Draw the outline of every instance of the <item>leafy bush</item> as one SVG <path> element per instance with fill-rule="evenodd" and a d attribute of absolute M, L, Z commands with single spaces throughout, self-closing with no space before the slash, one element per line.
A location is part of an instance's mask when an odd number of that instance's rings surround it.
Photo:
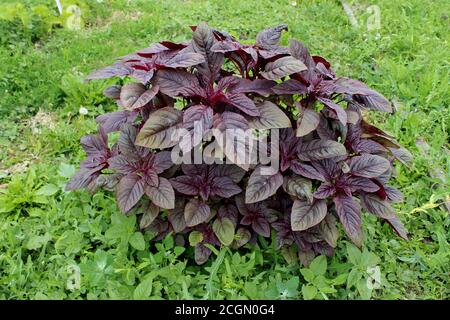
<path fill-rule="evenodd" d="M 127 78 L 122 84 L 109 87 L 103 94 L 116 100 L 120 110 L 97 117 L 100 132 L 82 138 L 81 143 L 88 156 L 66 187 L 70 190 L 82 188 L 115 190 L 119 207 L 125 214 L 138 214 L 141 229 L 155 232 L 157 240 L 172 232 L 180 244 L 187 240 L 195 247 L 195 261 L 200 264 L 207 262 L 213 246 L 223 245 L 238 248 L 248 243 L 255 244 L 259 237 L 270 237 L 275 230 L 277 246 L 285 252 L 294 253 L 305 266 L 318 254 L 332 255 L 340 234 L 336 225 L 339 219 L 347 236 L 358 246 L 362 246 L 361 209 L 385 220 L 403 238 L 407 239 L 407 232 L 389 204 L 403 200 L 401 193 L 387 184 L 394 173 L 393 159 L 405 162 L 410 154 L 398 145 L 393 137 L 368 123 L 364 118 L 364 109 L 393 112 L 391 102 L 359 81 L 343 77 L 337 77 L 327 60 L 319 56 L 311 56 L 304 44 L 292 39 L 287 47 L 278 45 L 284 25 L 264 30 L 257 35 L 255 45 L 242 44 L 230 35 L 202 24 L 193 28 L 193 39 L 183 43 L 164 41 L 122 58 L 115 64 L 92 73 L 87 80 L 116 77 Z M 258 158 L 256 162 L 243 159 L 246 151 L 252 151 L 254 146 L 244 143 L 239 139 L 222 139 L 230 130 L 252 131 L 251 141 L 260 146 L 268 146 L 271 160 L 279 156 L 280 165 L 275 171 Z M 200 150 L 208 161 L 201 164 L 178 163 L 174 154 L 183 153 L 184 161 Z M 120 130 L 120 137 L 112 144 L 108 134 Z M 129 77 L 139 82 L 129 82 Z M 279 141 L 275 138 L 279 129 Z"/>

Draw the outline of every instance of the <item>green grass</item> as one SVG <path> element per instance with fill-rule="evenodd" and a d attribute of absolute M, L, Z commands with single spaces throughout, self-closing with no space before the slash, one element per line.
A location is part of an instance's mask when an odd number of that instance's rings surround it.
<path fill-rule="evenodd" d="M 301 299 L 305 298 L 450 299 L 449 217 L 442 204 L 449 196 L 450 185 L 449 126 L 449 2 L 444 0 L 426 2 L 418 0 L 376 1 L 381 11 L 381 30 L 368 32 L 365 23 L 368 16 L 365 9 L 375 1 L 351 1 L 360 27 L 351 27 L 339 1 L 296 1 L 253 1 L 116 1 L 84 1 L 91 6 L 86 28 L 77 32 L 61 28 L 37 42 L 26 41 L 0 46 L 0 299 L 156 298 L 180 299 L 193 298 Z M 395 206 L 399 216 L 411 233 L 411 241 L 403 241 L 378 220 L 365 215 L 364 228 L 366 239 L 362 253 L 342 240 L 333 259 L 318 258 L 308 270 L 286 262 L 270 241 L 257 247 L 234 252 L 223 249 L 205 266 L 197 267 L 192 258 L 192 248 L 182 249 L 171 236 L 159 243 L 150 242 L 150 234 L 141 235 L 135 232 L 136 218 L 121 216 L 110 193 L 66 192 L 62 189 L 83 155 L 79 143 L 80 137 L 95 130 L 94 116 L 115 109 L 100 95 L 107 82 L 83 83 L 83 76 L 91 70 L 110 63 L 117 57 L 162 39 L 182 40 L 190 36 L 189 26 L 203 21 L 251 42 L 259 30 L 283 22 L 289 24 L 289 32 L 282 37 L 285 44 L 290 36 L 304 41 L 313 53 L 322 55 L 331 61 L 337 73 L 362 80 L 395 102 L 398 111 L 393 115 L 371 114 L 373 121 L 392 134 L 415 155 L 410 168 L 398 164 L 396 184 L 405 195 L 405 202 Z M 382 277 L 382 288 L 368 292 L 364 284 L 368 267 L 379 266 Z M 81 269 L 81 286 L 72 290 L 73 269 Z M 418 139 L 425 141 L 430 148 L 424 153 L 417 144 Z M 77 113 L 81 105 L 90 110 L 86 117 Z M 441 179 L 431 176 L 430 171 L 441 171 Z"/>

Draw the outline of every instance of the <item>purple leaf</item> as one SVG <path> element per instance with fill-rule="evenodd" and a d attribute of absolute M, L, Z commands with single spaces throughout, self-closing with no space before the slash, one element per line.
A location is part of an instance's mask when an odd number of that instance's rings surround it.
<path fill-rule="evenodd" d="M 229 78 L 234 78 L 234 84 L 228 87 L 228 92 L 233 93 L 256 93 L 264 96 L 272 93 L 272 89 L 276 83 L 272 81 L 264 79 L 257 79 L 251 80 L 243 78 L 233 77 L 226 77 Z"/>
<path fill-rule="evenodd" d="M 75 174 L 70 180 L 67 184 L 65 188 L 67 191 L 79 189 L 88 187 L 100 174 L 100 172 L 104 167 L 104 165 L 102 165 L 92 168 L 82 168 L 77 172 Z"/>
<path fill-rule="evenodd" d="M 212 46 L 214 45 L 217 40 L 215 38 L 212 29 L 205 23 L 200 23 L 197 27 L 193 35 L 193 41 L 191 42 L 192 50 L 197 53 L 201 54 L 204 58 L 205 62 L 196 66 L 202 76 L 211 84 L 216 78 L 220 70 L 224 60 L 223 54 L 218 52 L 211 51 Z"/>
<path fill-rule="evenodd" d="M 367 154 L 363 154 L 362 156 L 358 156 L 351 158 L 349 163 L 350 169 L 352 174 L 357 176 L 369 178 L 374 178 L 380 176 L 390 168 L 390 164 L 388 160 L 380 156 Z"/>
<path fill-rule="evenodd" d="M 372 140 L 368 139 L 360 139 L 356 144 L 354 147 L 354 150 L 359 153 L 368 153 L 372 154 L 377 153 L 386 152 L 387 149 L 380 144 Z"/>
<path fill-rule="evenodd" d="M 354 95 L 355 101 L 369 109 L 377 110 L 392 113 L 392 105 L 387 99 L 377 92 L 369 88 L 363 83 L 359 81 L 343 77 L 336 80 L 324 82 L 324 87 L 330 92 Z"/>
<path fill-rule="evenodd" d="M 91 156 L 99 156 L 103 155 L 109 151 L 108 145 L 108 141 L 107 136 L 104 130 L 100 127 L 99 130 L 99 134 L 94 134 L 82 137 L 80 141 L 81 145 L 87 154 Z"/>
<path fill-rule="evenodd" d="M 108 160 L 109 168 L 115 170 L 119 173 L 124 174 L 129 174 L 134 172 L 138 170 L 138 165 L 133 161 L 123 155 L 118 155 L 116 156 L 112 157 Z"/>
<path fill-rule="evenodd" d="M 257 45 L 258 45 L 265 47 L 269 46 L 267 47 L 273 46 L 278 44 L 280 40 L 282 31 L 287 31 L 289 27 L 285 24 L 280 24 L 280 25 L 270 28 L 266 29 L 257 34 L 256 41 Z"/>
<path fill-rule="evenodd" d="M 149 58 L 153 56 L 154 54 L 161 53 L 161 52 L 169 50 L 169 48 L 160 43 L 153 43 L 148 47 L 137 51 L 137 55 Z"/>
<path fill-rule="evenodd" d="M 147 201 L 144 201 L 140 208 L 141 211 L 142 209 L 143 214 L 139 222 L 139 226 L 141 230 L 145 229 L 152 224 L 153 221 L 155 220 L 159 213 L 159 208 L 150 201 L 146 200 Z"/>
<path fill-rule="evenodd" d="M 133 110 L 141 108 L 148 104 L 151 100 L 155 97 L 159 90 L 159 86 L 154 86 L 147 90 L 144 85 L 139 83 L 131 83 L 123 86 L 120 95 L 120 100 L 124 108 L 129 110 Z"/>
<path fill-rule="evenodd" d="M 311 203 L 313 199 L 311 190 L 312 184 L 310 180 L 295 175 L 291 177 L 284 177 L 283 184 L 283 189 L 290 195 L 296 198 L 307 199 Z"/>
<path fill-rule="evenodd" d="M 291 168 L 293 172 L 300 175 L 308 178 L 311 179 L 323 181 L 327 181 L 323 174 L 316 170 L 313 166 L 299 162 L 300 161 L 293 161 L 291 165 Z"/>
<path fill-rule="evenodd" d="M 237 225 L 238 213 L 237 207 L 232 204 L 227 204 L 219 207 L 217 214 L 218 219 L 222 219 L 226 218 L 230 220 L 234 225 L 235 226 Z"/>
<path fill-rule="evenodd" d="M 203 202 L 197 199 L 192 199 L 186 204 L 184 214 L 187 226 L 191 227 L 195 226 L 204 222 L 209 218 L 210 214 L 210 207 Z"/>
<path fill-rule="evenodd" d="M 352 192 L 359 191 L 359 190 L 367 192 L 374 192 L 379 191 L 380 187 L 369 179 L 368 178 L 358 177 L 351 177 L 347 180 L 347 184 L 350 188 Z"/>
<path fill-rule="evenodd" d="M 375 194 L 361 193 L 361 204 L 364 210 L 384 219 L 389 219 L 391 218 L 396 214 L 392 208 L 387 200 L 382 199 Z"/>
<path fill-rule="evenodd" d="M 119 111 L 105 114 L 97 117 L 96 121 L 102 126 L 106 133 L 114 132 L 119 130 L 123 124 L 129 124 L 133 122 L 137 115 L 137 111 L 131 112 L 127 110 L 122 110 L 124 111 Z"/>
<path fill-rule="evenodd" d="M 211 251 L 211 250 L 202 244 L 199 244 L 195 246 L 194 254 L 195 260 L 195 262 L 199 265 L 201 265 L 208 261 L 208 259 L 212 252 Z"/>
<path fill-rule="evenodd" d="M 394 216 L 388 219 L 385 219 L 399 236 L 406 240 L 409 240 L 407 231 L 403 224 L 398 217 Z"/>
<path fill-rule="evenodd" d="M 251 225 L 253 230 L 260 235 L 264 237 L 270 237 L 270 226 L 266 219 L 264 218 L 256 218 L 252 223 Z"/>
<path fill-rule="evenodd" d="M 265 101 L 260 104 L 256 105 L 260 113 L 260 116 L 249 119 L 249 124 L 251 128 L 262 130 L 266 129 L 279 128 L 287 128 L 292 126 L 290 120 L 282 110 L 278 106 L 273 103 L 269 101 Z"/>
<path fill-rule="evenodd" d="M 308 72 L 311 73 L 313 72 L 315 67 L 315 63 L 311 56 L 310 56 L 309 52 L 307 48 L 303 43 L 298 41 L 294 39 L 290 39 L 289 42 L 289 51 L 292 56 L 297 59 L 303 62 L 308 69 L 307 73 Z M 309 82 L 311 79 L 309 76 L 307 79 Z"/>
<path fill-rule="evenodd" d="M 195 122 L 200 122 L 204 131 L 206 131 L 212 127 L 213 117 L 213 110 L 209 106 L 201 105 L 194 105 L 185 110 L 183 117 L 183 124 L 186 129 L 193 130 L 194 128 Z"/>
<path fill-rule="evenodd" d="M 173 228 L 174 232 L 178 233 L 181 232 L 186 229 L 187 225 L 184 216 L 184 199 L 181 201 L 177 199 L 175 207 L 173 210 L 169 210 L 168 217 L 168 219 Z"/>
<path fill-rule="evenodd" d="M 245 130 L 249 129 L 249 125 L 247 120 L 241 115 L 234 112 L 233 112 L 226 111 L 221 114 L 215 114 L 214 116 L 213 123 L 213 127 L 222 131 L 224 131 L 227 129 L 238 129 Z"/>
<path fill-rule="evenodd" d="M 344 125 L 348 124 L 347 123 L 347 114 L 345 110 L 342 107 L 331 100 L 327 98 L 321 97 L 319 97 L 318 100 L 322 102 L 324 105 L 333 110 L 336 114 L 340 122 Z"/>
<path fill-rule="evenodd" d="M 131 173 L 121 179 L 117 187 L 117 200 L 119 208 L 122 212 L 127 213 L 130 209 L 134 207 L 144 194 L 145 183 L 143 179 L 138 174 Z"/>
<path fill-rule="evenodd" d="M 235 165 L 229 164 L 221 164 L 214 167 L 214 175 L 217 177 L 228 177 L 233 181 L 236 183 L 240 182 L 244 176 L 246 172 L 241 168 Z"/>
<path fill-rule="evenodd" d="M 413 156 L 412 155 L 407 149 L 400 147 L 401 148 L 396 148 L 390 147 L 389 149 L 394 157 L 399 161 L 407 166 L 409 165 L 409 163 L 413 160 Z"/>
<path fill-rule="evenodd" d="M 403 196 L 402 192 L 396 189 L 389 186 L 384 186 L 384 190 L 386 193 L 389 200 L 389 201 L 397 203 L 398 202 L 402 202 L 403 200 Z"/>
<path fill-rule="evenodd" d="M 336 193 L 336 190 L 334 185 L 329 183 L 322 183 L 314 193 L 314 198 L 321 199 L 326 199 L 332 196 Z"/>
<path fill-rule="evenodd" d="M 147 153 L 142 147 L 140 147 L 135 145 L 136 136 L 137 134 L 137 130 L 134 126 L 130 125 L 123 125 L 121 129 L 121 133 L 119 138 L 117 142 L 118 147 L 122 155 L 127 157 L 130 161 L 133 160 L 138 160 Z"/>
<path fill-rule="evenodd" d="M 234 94 L 226 94 L 226 102 L 231 105 L 237 108 L 246 114 L 250 116 L 260 116 L 260 110 L 256 107 L 255 103 L 244 94 L 236 93 L 232 93 Z"/>
<path fill-rule="evenodd" d="M 191 133 L 190 146 L 182 144 L 182 149 L 186 152 L 190 151 L 194 147 L 201 143 L 204 136 L 212 126 L 213 122 L 213 109 L 208 106 L 203 105 L 195 105 L 190 107 L 184 111 L 183 120 L 183 127 Z M 181 142 L 184 143 L 184 140 Z"/>
<path fill-rule="evenodd" d="M 123 77 L 127 76 L 131 74 L 133 70 L 132 68 L 127 66 L 123 63 L 121 62 L 117 62 L 117 63 L 99 70 L 97 70 L 88 75 L 86 79 L 89 81 L 89 80 L 98 79 L 105 79 L 114 77 L 118 76 L 119 77 Z"/>
<path fill-rule="evenodd" d="M 290 79 L 288 80 L 283 82 L 279 84 L 272 89 L 273 92 L 279 95 L 303 94 L 307 93 L 308 88 L 306 85 L 299 81 L 294 79 Z"/>
<path fill-rule="evenodd" d="M 322 200 L 316 200 L 311 204 L 305 201 L 301 200 L 295 200 L 292 208 L 291 215 L 291 226 L 293 231 L 302 231 L 310 228 L 320 223 L 325 217 L 327 213 L 327 208 L 326 201 Z"/>
<path fill-rule="evenodd" d="M 109 98 L 117 100 L 120 98 L 120 94 L 122 86 L 118 85 L 114 85 L 107 88 L 103 91 L 104 96 L 108 97 Z"/>
<path fill-rule="evenodd" d="M 154 204 L 162 208 L 167 209 L 173 209 L 175 206 L 175 195 L 172 186 L 168 180 L 162 177 L 159 177 L 159 184 L 157 187 L 151 186 L 147 186 L 144 191 Z"/>
<path fill-rule="evenodd" d="M 266 199 L 275 193 L 278 189 L 283 183 L 283 176 L 278 172 L 272 175 L 262 174 L 262 167 L 257 167 L 254 171 L 250 176 L 246 190 L 245 197 L 245 203 L 253 203 L 261 201 Z"/>
<path fill-rule="evenodd" d="M 202 177 L 207 176 L 209 169 L 208 165 L 204 164 L 182 164 L 182 170 L 185 175 L 194 176 L 200 176 Z"/>
<path fill-rule="evenodd" d="M 183 175 L 185 176 L 180 176 L 170 179 L 170 181 L 175 190 L 183 194 L 188 195 L 199 195 L 200 190 L 199 189 L 198 185 L 202 184 L 201 178 L 197 176 L 191 177 L 193 176 Z"/>
<path fill-rule="evenodd" d="M 201 63 L 205 62 L 205 58 L 201 54 L 193 52 L 187 52 L 182 50 L 176 55 L 172 58 L 165 62 L 165 66 L 167 67 L 174 68 L 185 68 L 197 65 Z"/>
<path fill-rule="evenodd" d="M 323 238 L 329 245 L 333 247 L 333 248 L 337 246 L 337 241 L 339 237 L 339 232 L 336 226 L 336 218 L 331 214 L 327 214 L 326 216 L 319 225 L 319 229 L 321 234 Z"/>
<path fill-rule="evenodd" d="M 181 125 L 182 119 L 182 112 L 172 107 L 164 107 L 166 108 L 159 109 L 152 113 L 140 131 L 137 137 L 136 142 L 137 145 L 149 148 L 156 148 L 163 149 L 171 147 L 178 143 L 176 132 Z"/>
<path fill-rule="evenodd" d="M 267 63 L 265 67 L 265 71 L 260 74 L 264 77 L 269 80 L 277 80 L 289 75 L 300 72 L 307 69 L 305 65 L 301 61 L 290 56 L 286 56 L 288 57 L 283 57 L 278 59 L 273 62 Z"/>
<path fill-rule="evenodd" d="M 324 176 L 327 181 L 331 181 L 336 178 L 336 177 L 342 169 L 341 168 L 334 160 L 330 159 L 323 159 L 325 160 L 316 161 L 312 161 L 311 163 L 314 168 L 323 176 Z"/>
<path fill-rule="evenodd" d="M 336 157 L 340 156 L 344 156 L 347 154 L 346 149 L 343 144 L 332 140 L 313 140 L 301 143 L 298 149 L 298 156 L 300 160 L 305 161 L 318 160 Z"/>
<path fill-rule="evenodd" d="M 157 153 L 156 153 L 154 157 L 152 165 L 152 169 L 158 174 L 159 174 L 172 167 L 173 163 L 171 159 L 171 152 L 167 151 L 161 151 Z"/>
<path fill-rule="evenodd" d="M 192 74 L 185 71 L 179 70 L 165 69 L 167 70 L 159 70 L 155 79 L 155 86 L 158 86 L 160 91 L 167 95 L 172 97 L 181 96 L 187 97 L 196 96 L 200 96 L 204 95 L 204 91 L 201 87 L 196 76 Z"/>
<path fill-rule="evenodd" d="M 318 126 L 320 122 L 320 116 L 316 111 L 309 109 L 304 109 L 302 113 L 300 115 L 297 121 L 297 125 L 296 136 L 299 137 L 305 136 L 315 130 Z"/>
<path fill-rule="evenodd" d="M 247 120 L 242 116 L 236 113 L 226 111 L 221 114 L 217 114 L 214 116 L 213 127 L 219 130 L 213 132 L 217 144 L 226 156 L 228 160 L 248 171 L 250 160 L 250 154 L 253 138 L 246 130 L 249 129 Z M 228 129 L 234 129 L 232 130 L 226 130 Z"/>
<path fill-rule="evenodd" d="M 233 182 L 230 178 L 226 177 L 216 177 L 212 180 L 211 187 L 211 191 L 212 195 L 221 196 L 219 197 L 225 198 L 229 198 L 241 192 L 242 190 L 237 184 Z"/>
<path fill-rule="evenodd" d="M 336 211 L 339 218 L 342 224 L 347 235 L 352 241 L 356 246 L 361 247 L 363 238 L 361 227 L 361 223 L 360 208 L 357 202 L 355 202 L 351 196 L 342 195 L 338 195 L 333 198 L 336 207 Z"/>

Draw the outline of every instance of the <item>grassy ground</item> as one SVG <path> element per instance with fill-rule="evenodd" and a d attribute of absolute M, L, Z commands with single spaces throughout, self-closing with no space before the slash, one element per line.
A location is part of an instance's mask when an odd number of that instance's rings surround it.
<path fill-rule="evenodd" d="M 249 298 L 292 299 L 307 298 L 450 299 L 449 216 L 443 205 L 450 191 L 449 110 L 449 2 L 445 0 L 428 1 L 416 0 L 347 1 L 353 8 L 360 27 L 352 27 L 339 1 L 243 1 L 239 0 L 219 1 L 85 1 L 91 11 L 82 13 L 87 26 L 81 30 L 58 29 L 37 41 L 9 23 L 3 24 L 0 55 L 0 299 L 153 298 Z M 328 57 L 338 74 L 360 79 L 394 101 L 397 108 L 396 115 L 373 115 L 373 120 L 397 138 L 415 156 L 410 168 L 398 165 L 397 185 L 405 195 L 405 202 L 395 207 L 410 232 L 410 242 L 402 241 L 385 225 L 370 217 L 364 217 L 365 246 L 362 252 L 342 240 L 333 259 L 318 258 L 310 270 L 287 264 L 270 241 L 253 250 L 245 249 L 237 253 L 222 249 L 206 266 L 199 267 L 193 262 L 191 249 L 178 248 L 171 237 L 158 244 L 148 241 L 150 236 L 135 233 L 135 217 L 125 217 L 119 213 L 111 194 L 100 193 L 93 196 L 85 192 L 66 193 L 62 189 L 83 155 L 79 145 L 79 138 L 95 129 L 95 116 L 115 109 L 100 95 L 107 82 L 83 83 L 83 77 L 89 71 L 112 62 L 114 58 L 162 39 L 181 40 L 189 36 L 189 26 L 205 20 L 215 27 L 251 41 L 259 30 L 283 22 L 291 29 L 282 37 L 285 44 L 290 36 L 304 41 L 314 53 Z M 380 267 L 382 279 L 381 289 L 368 290 L 364 285 L 368 267 Z M 365 22 L 372 15 L 366 9 L 374 3 L 380 8 L 381 29 L 368 31 Z M 80 105 L 88 109 L 88 115 L 79 115 Z M 77 284 L 77 270 L 81 271 L 80 288 Z M 30 0 L 26 3 L 45 2 Z"/>

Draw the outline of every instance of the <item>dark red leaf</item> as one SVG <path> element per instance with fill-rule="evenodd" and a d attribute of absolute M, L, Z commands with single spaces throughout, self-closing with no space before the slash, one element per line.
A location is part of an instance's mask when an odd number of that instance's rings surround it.
<path fill-rule="evenodd" d="M 360 208 L 358 204 L 351 196 L 342 195 L 338 195 L 333 198 L 336 207 L 336 211 L 339 218 L 348 237 L 351 239 L 353 243 L 359 247 L 362 245 L 363 237 L 361 227 L 361 221 Z"/>

